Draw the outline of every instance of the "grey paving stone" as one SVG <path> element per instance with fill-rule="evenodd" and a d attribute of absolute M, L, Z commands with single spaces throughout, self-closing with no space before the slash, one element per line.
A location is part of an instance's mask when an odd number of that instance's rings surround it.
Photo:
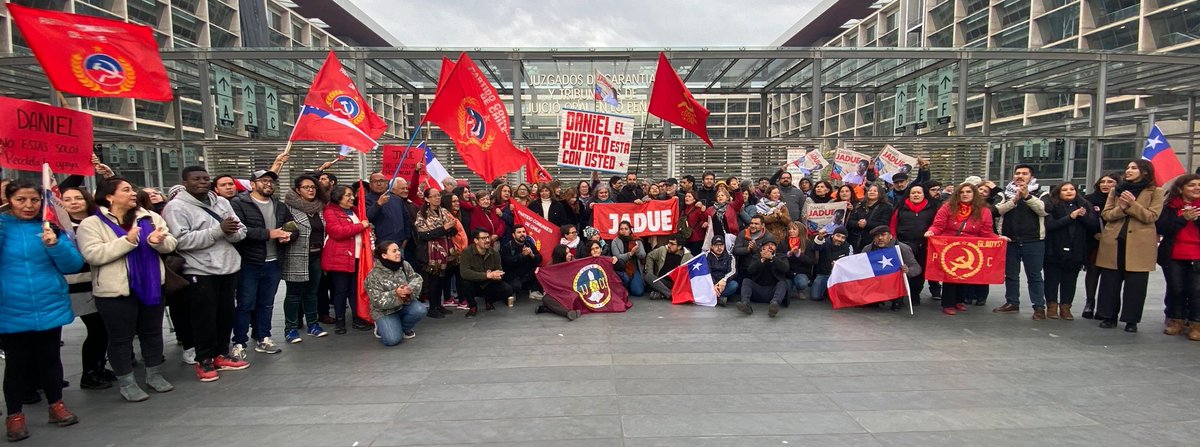
<path fill-rule="evenodd" d="M 714 395 L 648 395 L 622 396 L 618 398 L 621 414 L 628 415 L 642 414 L 655 415 L 716 413 L 721 414 L 756 413 L 830 412 L 841 410 L 829 397 L 819 394 L 716 394 Z M 724 391 L 739 391 L 737 384 L 730 384 Z"/>
<path fill-rule="evenodd" d="M 1036 406 L 1023 407 L 997 408 L 965 408 L 922 410 L 852 411 L 848 412 L 856 421 L 872 433 L 975 430 L 1022 428 L 1083 426 L 1098 425 L 1095 421 L 1064 407 Z"/>
<path fill-rule="evenodd" d="M 1023 407 L 1056 404 L 1051 398 L 1032 391 L 1010 388 L 984 390 L 939 390 L 859 393 L 837 393 L 828 395 L 838 406 L 847 411 L 874 410 L 907 410 L 912 409 L 931 410 L 982 407 Z"/>
<path fill-rule="evenodd" d="M 1138 445 L 1135 440 L 1117 430 L 1104 427 L 1089 426 L 1085 427 L 1063 427 L 984 430 L 913 432 L 897 433 L 880 433 L 873 436 L 885 447 L 951 447 L 974 446 L 1021 447 L 1036 446 L 1077 447 L 1088 447 L 1100 445 L 1110 445 L 1123 446 Z"/>
<path fill-rule="evenodd" d="M 654 438 L 630 438 L 625 440 L 624 447 L 730 447 L 753 446 L 822 447 L 877 447 L 881 445 L 872 435 L 864 434 L 818 434 L 814 435 L 765 436 L 738 436 L 700 437 L 696 436 L 684 437 Z"/>
<path fill-rule="evenodd" d="M 610 396 L 616 394 L 615 386 L 611 380 L 586 380 L 582 379 L 550 382 L 494 383 L 440 385 L 423 385 L 412 397 L 412 402 L 451 401 L 471 401 L 493 399 L 503 399 L 580 396 Z"/>
<path fill-rule="evenodd" d="M 720 382 L 704 380 L 654 379 L 645 379 L 633 381 L 620 381 L 616 383 L 616 387 L 618 395 L 664 395 L 727 394 L 731 393 L 762 394 L 776 393 L 797 394 L 818 393 L 817 389 L 805 379 L 796 377 L 775 378 L 777 377 L 743 379 L 734 377 Z"/>
<path fill-rule="evenodd" d="M 616 416 L 584 416 L 580 417 L 557 417 L 509 419 L 473 420 L 469 425 L 454 423 L 424 423 L 398 424 L 382 432 L 375 440 L 375 445 L 406 445 L 471 443 L 488 444 L 507 442 L 523 445 L 529 442 L 542 441 L 575 440 L 621 438 L 621 419 Z"/>
<path fill-rule="evenodd" d="M 622 423 L 626 437 L 719 436 L 743 436 L 801 434 L 863 433 L 863 428 L 843 412 L 810 412 L 806 413 L 765 413 L 642 415 L 622 415 Z"/>
<path fill-rule="evenodd" d="M 745 378 L 776 377 L 799 377 L 798 371 L 788 365 L 776 363 L 772 364 L 761 364 L 747 363 L 743 364 L 664 365 L 616 365 L 612 366 L 614 379 L 648 379 L 671 378 L 685 379 L 692 378 Z"/>
<path fill-rule="evenodd" d="M 808 378 L 811 383 L 823 392 L 836 393 L 878 391 L 940 390 L 988 389 L 990 388 L 1011 389 L 1013 384 L 996 374 L 963 374 L 941 375 L 930 374 L 928 375 L 894 375 L 880 376 L 814 377 Z"/>
<path fill-rule="evenodd" d="M 479 419 L 519 419 L 537 417 L 616 415 L 621 413 L 615 396 L 596 396 L 592 397 L 561 397 L 434 402 L 419 402 L 407 404 L 400 414 L 400 419 L 404 421 L 420 422 L 424 421 L 435 422 L 451 421 L 469 423 L 468 421 Z"/>

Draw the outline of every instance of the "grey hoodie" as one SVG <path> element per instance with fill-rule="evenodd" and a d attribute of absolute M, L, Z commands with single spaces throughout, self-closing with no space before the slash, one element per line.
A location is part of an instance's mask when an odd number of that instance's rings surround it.
<path fill-rule="evenodd" d="M 207 209 L 223 219 L 228 216 L 238 220 L 227 200 L 210 192 L 209 197 L 210 207 L 189 194 L 183 192 L 167 203 L 162 214 L 172 234 L 177 239 L 176 252 L 185 259 L 184 270 L 185 275 L 224 275 L 236 273 L 240 270 L 241 258 L 233 244 L 246 238 L 246 227 L 239 222 L 239 230 L 235 233 L 227 235 L 221 230 L 219 220 L 205 211 Z"/>

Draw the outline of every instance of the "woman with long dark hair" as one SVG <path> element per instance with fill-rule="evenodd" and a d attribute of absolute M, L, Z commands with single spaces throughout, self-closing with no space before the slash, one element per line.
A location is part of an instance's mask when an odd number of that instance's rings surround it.
<path fill-rule="evenodd" d="M 704 242 L 705 234 L 707 233 L 709 222 L 706 212 L 703 208 L 703 204 L 697 200 L 696 193 L 692 191 L 687 191 L 683 197 L 683 207 L 679 222 L 681 231 L 687 232 L 685 239 L 685 246 L 694 253 L 699 253 Z M 682 225 L 685 221 L 687 225 L 687 230 L 684 230 Z"/>
<path fill-rule="evenodd" d="M 848 202 L 852 208 L 857 204 L 858 198 L 854 188 L 849 185 L 840 185 L 837 189 L 833 199 L 834 202 Z"/>
<path fill-rule="evenodd" d="M 81 347 L 83 373 L 80 379 L 80 387 L 84 389 L 104 389 L 111 388 L 113 382 L 117 381 L 115 373 L 105 367 L 107 351 L 108 337 L 104 322 L 97 310 L 92 292 L 92 274 L 90 266 L 86 263 L 78 273 L 65 275 L 69 287 L 72 309 L 85 325 L 87 335 Z M 75 228 L 85 219 L 95 214 L 97 208 L 92 194 L 85 189 L 75 186 L 61 188 L 62 201 Z"/>
<path fill-rule="evenodd" d="M 1044 268 L 1046 307 L 1047 317 L 1053 319 L 1073 320 L 1072 308 L 1079 272 L 1087 261 L 1088 246 L 1100 229 L 1099 217 L 1092 212 L 1089 202 L 1079 195 L 1076 186 L 1070 181 L 1051 187 L 1050 196 L 1044 199 L 1047 212 L 1045 228 L 1046 232 Z"/>
<path fill-rule="evenodd" d="M 849 230 L 849 240 L 856 252 L 862 252 L 863 247 L 873 241 L 869 234 L 870 230 L 878 226 L 886 226 L 890 224 L 891 217 L 894 209 L 888 200 L 882 186 L 875 184 L 867 185 L 863 200 L 859 201 L 849 214 L 846 225 Z"/>
<path fill-rule="evenodd" d="M 985 199 L 973 183 L 964 182 L 956 187 L 954 193 L 946 203 L 939 209 L 929 230 L 925 233 L 925 237 L 936 236 L 956 236 L 996 238 L 991 210 L 985 204 Z M 947 316 L 968 310 L 965 303 L 966 285 L 947 281 L 943 283 L 942 300 L 943 311 Z"/>
<path fill-rule="evenodd" d="M 1100 274 L 1100 269 L 1096 267 L 1095 262 L 1099 247 L 1099 236 L 1098 234 L 1089 241 L 1086 267 L 1085 282 L 1085 305 L 1082 317 L 1086 319 L 1093 319 Z M 1086 199 L 1089 203 L 1093 214 L 1098 218 L 1103 210 L 1111 191 L 1118 183 L 1123 174 L 1119 172 L 1114 172 L 1105 175 L 1096 181 L 1091 193 L 1087 194 Z M 1104 223 L 1102 219 L 1098 221 L 1103 228 Z"/>
<path fill-rule="evenodd" d="M 364 216 L 358 216 L 355 211 L 356 195 L 353 189 L 345 185 L 335 185 L 331 191 L 331 200 L 321 213 L 325 223 L 326 238 L 321 255 L 322 269 L 329 275 L 332 291 L 331 298 L 334 304 L 335 322 L 335 334 L 346 334 L 346 308 L 350 308 L 354 328 L 358 330 L 366 330 L 370 328 L 357 317 L 357 278 L 358 260 L 363 256 L 370 256 L 370 253 L 362 253 L 362 237 L 370 238 L 371 226 Z"/>
<path fill-rule="evenodd" d="M 301 342 L 301 316 L 307 322 L 306 334 L 316 338 L 327 336 L 327 332 L 320 326 L 317 308 L 318 291 L 322 274 L 320 253 L 323 247 L 326 232 L 322 212 L 325 204 L 318 198 L 319 178 L 314 175 L 306 174 L 295 178 L 293 188 L 285 194 L 284 201 L 290 212 L 297 227 L 297 232 L 294 241 L 281 247 L 284 252 L 282 278 L 285 282 L 286 288 L 284 304 L 285 340 L 292 344 Z"/>
<path fill-rule="evenodd" d="M 556 199 L 553 190 L 550 186 L 542 184 L 537 188 L 537 198 L 532 201 L 527 205 L 531 211 L 537 214 L 553 224 L 559 226 L 569 224 L 574 224 L 567 213 L 562 202 Z"/>
<path fill-rule="evenodd" d="M 81 254 L 93 268 L 93 293 L 97 299 L 95 303 L 109 334 L 108 350 L 122 397 L 131 402 L 144 401 L 150 397 L 138 385 L 133 375 L 133 338 L 137 336 L 146 368 L 146 384 L 157 392 L 169 392 L 175 388 L 162 376 L 163 354 L 162 322 L 165 310 L 162 289 L 167 274 L 159 254 L 172 253 L 177 241 L 168 230 L 165 220 L 156 213 L 137 205 L 137 190 L 122 177 L 110 177 L 99 183 L 96 194 L 97 212 L 80 223 L 77 236 Z"/>
<path fill-rule="evenodd" d="M 1112 191 L 1101 214 L 1105 226 L 1102 232 L 1096 264 L 1101 270 L 1099 299 L 1095 318 L 1103 320 L 1099 326 L 1103 328 L 1114 328 L 1118 321 L 1125 322 L 1125 332 L 1137 332 L 1137 325 L 1140 321 L 1144 305 L 1149 273 L 1155 269 L 1158 237 L 1155 223 L 1161 215 L 1164 199 L 1162 190 L 1155 185 L 1154 166 L 1145 160 L 1137 159 L 1128 163 L 1122 180 Z"/>
<path fill-rule="evenodd" d="M 828 203 L 833 200 L 833 190 L 832 186 L 828 181 L 820 180 L 815 183 L 810 197 L 814 203 Z"/>
<path fill-rule="evenodd" d="M 370 301 L 372 318 L 376 321 L 376 333 L 384 346 L 395 346 L 404 340 L 416 337 L 415 326 L 427 313 L 427 306 L 419 301 L 422 285 L 422 278 L 402 257 L 402 252 L 396 242 L 384 240 L 378 244 L 374 254 L 376 262 L 364 282 Z"/>
<path fill-rule="evenodd" d="M 5 185 L 4 194 L 8 199 L 8 207 L 0 213 L 0 301 L 0 347 L 5 351 L 3 392 L 8 412 L 6 423 L 8 441 L 15 442 L 29 437 L 22 405 L 30 391 L 39 388 L 43 390 L 49 403 L 50 423 L 66 427 L 79 421 L 62 403 L 63 373 L 60 351 L 62 328 L 73 320 L 67 282 L 63 275 L 78 272 L 85 262 L 76 248 L 51 226 L 43 227 L 42 213 L 44 193 L 40 186 L 27 180 L 16 180 Z"/>
<path fill-rule="evenodd" d="M 1166 196 L 1164 208 L 1156 226 L 1163 239 L 1159 245 L 1158 262 L 1163 265 L 1167 286 L 1165 313 L 1167 317 L 1164 333 L 1172 336 L 1187 332 L 1187 337 L 1193 341 L 1200 341 L 1200 270 L 1200 226 L 1197 222 L 1200 217 L 1200 175 L 1186 174 L 1175 179 L 1171 192 Z"/>
<path fill-rule="evenodd" d="M 432 318 L 443 318 L 452 311 L 443 306 L 443 294 L 448 295 L 449 290 L 444 285 L 444 279 L 449 269 L 456 263 L 459 254 L 454 247 L 453 238 L 457 233 L 457 220 L 444 208 L 442 195 L 436 190 L 426 189 L 423 196 L 425 203 L 417 214 L 415 223 L 418 259 L 423 280 L 424 291 L 428 301 L 428 316 Z"/>
<path fill-rule="evenodd" d="M 793 219 L 789 212 L 786 204 L 781 199 L 781 190 L 776 186 L 772 185 L 767 188 L 765 196 L 761 199 L 756 206 L 755 215 L 761 216 L 766 230 L 777 243 L 785 239 L 787 235 L 787 226 Z"/>
<path fill-rule="evenodd" d="M 643 296 L 645 292 L 644 274 L 643 276 L 642 269 L 647 253 L 646 247 L 642 240 L 633 234 L 630 221 L 621 221 L 618 226 L 618 234 L 611 244 L 611 253 L 618 260 L 614 268 L 619 278 L 632 296 Z"/>

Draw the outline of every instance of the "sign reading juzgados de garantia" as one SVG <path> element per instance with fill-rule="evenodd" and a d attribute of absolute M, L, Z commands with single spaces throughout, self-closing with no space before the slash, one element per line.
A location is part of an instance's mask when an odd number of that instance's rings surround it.
<path fill-rule="evenodd" d="M 959 284 L 1003 284 L 1006 259 L 1006 242 L 999 238 L 933 236 L 928 239 L 928 248 L 926 278 L 932 281 L 942 281 Z"/>
<path fill-rule="evenodd" d="M 609 240 L 616 238 L 618 233 L 620 223 L 624 221 L 630 222 L 633 235 L 640 237 L 664 235 L 670 235 L 677 232 L 676 224 L 678 215 L 678 198 L 674 198 L 667 200 L 652 200 L 641 204 L 619 203 L 598 203 L 594 205 L 593 210 L 594 225 L 599 232 L 602 239 Z"/>
<path fill-rule="evenodd" d="M 43 163 L 48 163 L 53 173 L 90 176 L 95 174 L 91 161 L 93 151 L 93 128 L 91 115 L 67 109 L 19 99 L 0 97 L 0 151 L 0 165 L 7 169 L 41 172 Z"/>
<path fill-rule="evenodd" d="M 584 169 L 625 174 L 628 170 L 634 127 L 634 117 L 570 109 L 562 109 L 560 116 L 560 139 L 559 154 L 557 162 L 559 166 L 574 167 Z"/>

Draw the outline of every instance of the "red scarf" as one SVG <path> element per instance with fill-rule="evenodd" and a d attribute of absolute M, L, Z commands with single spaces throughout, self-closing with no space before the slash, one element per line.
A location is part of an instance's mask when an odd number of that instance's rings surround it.
<path fill-rule="evenodd" d="M 912 202 L 911 203 L 911 199 L 905 199 L 904 204 L 914 213 L 918 213 L 926 209 L 929 205 L 929 200 L 923 200 L 919 205 Z"/>
<path fill-rule="evenodd" d="M 958 208 L 956 214 L 956 218 L 959 222 L 967 220 L 971 216 L 972 208 L 970 204 L 963 203 L 959 203 Z"/>

